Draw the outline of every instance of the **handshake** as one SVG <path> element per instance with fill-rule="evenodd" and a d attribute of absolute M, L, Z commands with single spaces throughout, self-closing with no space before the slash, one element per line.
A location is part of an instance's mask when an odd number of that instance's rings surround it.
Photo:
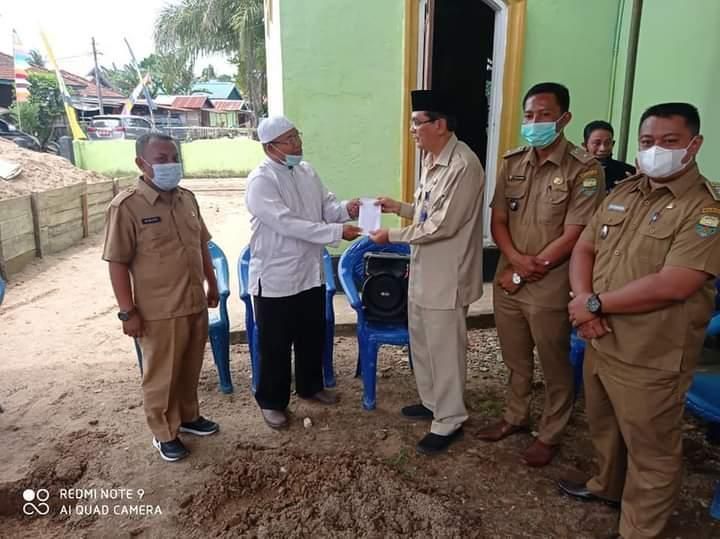
<path fill-rule="evenodd" d="M 374 205 L 379 207 L 382 213 L 392 213 L 400 215 L 401 203 L 386 197 L 380 197 L 374 200 Z M 343 238 L 347 241 L 352 241 L 362 235 L 365 231 L 362 227 L 349 224 L 343 224 Z M 368 199 L 361 200 L 357 198 L 348 202 L 346 208 L 351 219 L 355 220 L 359 218 L 361 205 L 368 203 Z M 387 229 L 378 228 L 374 230 L 367 231 L 368 235 L 373 242 L 381 244 L 389 243 L 388 233 Z"/>

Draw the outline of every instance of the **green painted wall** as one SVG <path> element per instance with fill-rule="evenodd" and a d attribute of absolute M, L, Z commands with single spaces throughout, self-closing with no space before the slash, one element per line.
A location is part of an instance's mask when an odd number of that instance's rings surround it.
<path fill-rule="evenodd" d="M 181 143 L 181 148 L 185 177 L 240 177 L 245 176 L 264 159 L 264 153 L 260 144 L 247 138 L 237 138 L 235 139 L 224 139 L 202 140 Z M 74 145 L 76 165 L 81 168 L 95 171 L 116 177 L 136 174 L 134 141 L 119 140 L 117 141 L 75 141 Z"/>
<path fill-rule="evenodd" d="M 569 88 L 571 96 L 571 109 L 573 120 L 566 130 L 567 137 L 576 144 L 582 143 L 582 129 L 589 121 L 608 118 L 613 67 L 613 53 L 618 15 L 623 0 L 528 0 L 527 5 L 522 95 L 535 83 L 547 81 L 560 82 Z M 517 141 L 520 141 L 518 125 Z"/>
<path fill-rule="evenodd" d="M 181 143 L 182 157 L 186 177 L 232 177 L 245 176 L 263 160 L 265 156 L 262 147 L 258 142 L 245 138 L 229 139 L 199 140 L 188 143 Z"/>
<path fill-rule="evenodd" d="M 341 198 L 384 194 L 398 199 L 401 195 L 401 119 L 403 83 L 403 32 L 404 8 L 401 0 L 371 0 L 355 1 L 315 0 L 311 1 L 283 0 L 280 4 L 281 14 L 284 114 L 294 121 L 303 134 L 305 156 L 317 170 L 326 185 Z"/>
<path fill-rule="evenodd" d="M 119 140 L 117 141 L 74 141 L 74 147 L 75 163 L 77 167 L 88 170 L 92 170 L 113 177 L 132 175 L 137 174 L 137 169 L 134 163 L 135 153 L 135 142 L 130 140 Z"/>
<path fill-rule="evenodd" d="M 680 2 L 676 0 L 652 0 L 644 2 L 640 31 L 636 74 L 628 149 L 628 160 L 634 159 L 637 147 L 636 136 L 639 119 L 643 111 L 651 105 L 668 101 L 687 101 L 698 107 L 705 141 L 698 160 L 705 175 L 714 181 L 720 181 L 720 152 L 714 151 L 720 143 L 720 109 L 717 96 L 720 89 L 720 34 L 717 29 L 720 25 L 720 0 L 696 0 Z"/>

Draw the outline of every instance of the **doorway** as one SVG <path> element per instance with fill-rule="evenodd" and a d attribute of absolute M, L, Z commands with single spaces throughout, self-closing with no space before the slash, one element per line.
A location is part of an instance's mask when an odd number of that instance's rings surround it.
<path fill-rule="evenodd" d="M 432 28 L 432 51 L 428 68 L 429 87 L 452 96 L 458 121 L 456 133 L 459 139 L 465 142 L 478 156 L 485 169 L 487 164 L 488 137 L 492 75 L 495 11 L 481 0 L 435 0 Z"/>
<path fill-rule="evenodd" d="M 489 203 L 494 192 L 496 172 L 498 168 L 505 54 L 508 17 L 508 5 L 502 0 L 419 0 L 418 55 L 417 87 L 441 90 L 454 96 L 458 122 L 456 133 L 478 156 L 486 172 L 485 193 L 485 245 L 491 245 Z M 421 169 L 420 155 L 417 151 L 415 165 L 417 183 Z"/>

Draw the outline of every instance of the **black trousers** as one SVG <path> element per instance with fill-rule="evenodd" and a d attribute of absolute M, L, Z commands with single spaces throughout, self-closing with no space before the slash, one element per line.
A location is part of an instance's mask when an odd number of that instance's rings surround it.
<path fill-rule="evenodd" d="M 294 349 L 295 365 L 295 385 L 297 394 L 304 398 L 309 398 L 323 389 L 322 361 L 324 349 L 325 325 L 325 286 L 307 290 L 292 296 L 277 298 L 262 297 L 262 287 L 259 295 L 254 297 L 254 310 L 259 333 L 260 365 L 255 397 L 260 407 L 264 409 L 285 410 L 289 403 L 292 373 L 291 368 L 291 349 Z"/>

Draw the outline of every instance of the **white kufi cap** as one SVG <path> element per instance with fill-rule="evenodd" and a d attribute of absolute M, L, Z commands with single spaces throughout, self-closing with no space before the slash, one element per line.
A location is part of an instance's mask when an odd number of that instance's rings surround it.
<path fill-rule="evenodd" d="M 274 116 L 265 119 L 260 123 L 257 132 L 259 140 L 263 145 L 271 142 L 287 132 L 295 128 L 295 127 L 285 116 Z"/>

